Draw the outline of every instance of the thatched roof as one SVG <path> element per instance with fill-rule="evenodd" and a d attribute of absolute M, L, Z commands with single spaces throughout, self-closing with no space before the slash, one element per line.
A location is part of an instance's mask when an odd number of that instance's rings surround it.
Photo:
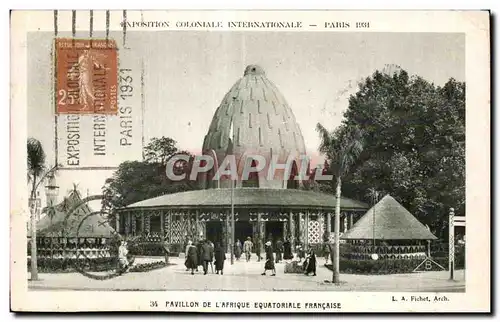
<path fill-rule="evenodd" d="M 93 212 L 85 202 L 72 216 L 66 218 L 66 216 L 71 209 L 80 204 L 82 200 L 78 192 L 74 191 L 62 202 L 51 209 L 47 206 L 44 210 L 47 215 L 37 222 L 37 237 L 87 237 L 89 238 L 110 237 L 114 234 L 114 229 L 109 225 L 103 217 L 98 214 L 89 215 Z M 30 231 L 27 236 L 31 236 Z"/>
<path fill-rule="evenodd" d="M 407 210 L 392 197 L 387 195 L 374 206 L 347 232 L 340 239 L 373 239 L 374 232 L 373 227 L 374 215 L 375 217 L 375 239 L 380 240 L 429 240 L 438 239 L 429 230 L 429 229 L 420 222 Z"/>
<path fill-rule="evenodd" d="M 311 191 L 288 189 L 243 188 L 234 188 L 234 203 L 236 208 L 253 208 L 264 207 L 268 209 L 317 209 L 334 210 L 336 203 L 336 199 L 333 195 Z M 165 195 L 145 200 L 129 205 L 125 209 L 179 209 L 230 208 L 231 204 L 231 189 L 224 189 L 208 189 L 183 192 Z M 341 198 L 341 208 L 344 210 L 358 210 L 363 211 L 369 208 L 367 204 L 347 198 Z"/>

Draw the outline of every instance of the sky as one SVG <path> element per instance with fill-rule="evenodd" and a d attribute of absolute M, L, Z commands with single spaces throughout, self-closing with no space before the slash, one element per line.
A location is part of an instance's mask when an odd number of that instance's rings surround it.
<path fill-rule="evenodd" d="M 399 65 L 411 74 L 420 76 L 440 86 L 452 77 L 460 81 L 465 81 L 465 38 L 463 34 L 417 33 L 273 32 L 242 32 L 158 31 L 154 32 L 128 32 L 127 37 L 127 50 L 119 50 L 120 67 L 131 67 L 136 96 L 129 103 L 134 107 L 134 149 L 118 152 L 117 144 L 120 131 L 116 117 L 108 123 L 108 143 L 110 151 L 103 165 L 117 165 L 124 159 L 140 159 L 142 132 L 146 143 L 150 138 L 165 136 L 175 139 L 181 149 L 199 153 L 213 115 L 227 91 L 241 77 L 246 66 L 250 64 L 259 64 L 266 72 L 267 78 L 274 83 L 284 96 L 300 124 L 308 153 L 314 157 L 317 153 L 319 138 L 314 126 L 319 122 L 329 129 L 333 129 L 341 123 L 343 111 L 347 108 L 349 95 L 356 92 L 358 81 L 389 64 Z M 33 33 L 28 35 L 28 137 L 38 138 L 45 148 L 49 164 L 54 164 L 54 119 L 53 112 L 50 50 L 52 33 Z M 73 171 L 60 171 L 57 179 L 60 186 L 60 199 L 76 182 L 83 193 L 97 194 L 111 171 Z M 144 66 L 144 81 L 143 94 L 145 110 L 140 112 L 140 65 Z M 110 35 L 121 41 L 121 33 Z M 58 126 L 63 130 L 65 121 L 61 119 Z M 64 140 L 60 139 L 60 149 L 64 149 Z M 88 129 L 82 120 L 82 132 Z M 82 145 L 91 145 L 89 141 L 83 140 Z"/>

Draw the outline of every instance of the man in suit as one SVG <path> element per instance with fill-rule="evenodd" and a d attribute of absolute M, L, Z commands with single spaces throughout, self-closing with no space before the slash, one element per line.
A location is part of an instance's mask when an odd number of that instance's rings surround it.
<path fill-rule="evenodd" d="M 213 254 L 214 250 L 206 239 L 201 248 L 201 258 L 202 256 L 204 274 L 205 276 L 208 272 L 208 264 L 212 262 L 213 258 Z"/>

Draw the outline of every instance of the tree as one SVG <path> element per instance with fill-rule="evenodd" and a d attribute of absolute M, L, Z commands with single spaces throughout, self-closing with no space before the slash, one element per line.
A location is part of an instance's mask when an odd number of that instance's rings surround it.
<path fill-rule="evenodd" d="M 448 208 L 455 208 L 457 215 L 465 215 L 465 84 L 451 79 L 442 86 L 437 86 L 418 76 L 409 76 L 405 70 L 398 70 L 392 74 L 376 72 L 361 83 L 358 92 L 350 97 L 348 106 L 341 125 L 335 130 L 335 139 L 340 139 L 352 128 L 362 128 L 365 147 L 357 162 L 352 166 L 352 171 L 344 177 L 342 189 L 346 196 L 370 203 L 370 198 L 366 196 L 366 192 L 370 187 L 384 194 L 389 193 L 402 204 L 424 224 L 429 225 L 434 234 L 441 238 L 446 236 Z"/>
<path fill-rule="evenodd" d="M 197 184 L 189 180 L 189 175 L 190 167 L 188 162 L 181 161 L 177 161 L 174 170 L 177 175 L 186 173 L 186 179 L 181 181 L 172 181 L 166 175 L 166 165 L 169 160 L 178 154 L 188 154 L 181 151 L 176 147 L 174 139 L 162 137 L 161 139 L 153 138 L 145 148 L 145 161 L 128 161 L 121 163 L 111 178 L 106 180 L 102 190 L 105 197 L 103 201 L 103 207 L 113 214 L 113 209 L 123 207 L 136 202 L 166 194 L 198 189 Z"/>
<path fill-rule="evenodd" d="M 144 161 L 149 163 L 153 163 L 165 165 L 167 161 L 175 154 L 179 152 L 178 148 L 176 146 L 177 142 L 171 138 L 167 137 L 163 137 L 159 138 L 154 137 L 144 148 Z"/>
<path fill-rule="evenodd" d="M 335 193 L 336 199 L 335 215 L 334 230 L 335 246 L 333 250 L 333 272 L 332 283 L 340 283 L 340 263 L 339 259 L 340 253 L 340 209 L 342 178 L 349 173 L 351 168 L 357 161 L 363 149 L 362 131 L 358 128 L 354 127 L 349 128 L 348 131 L 344 131 L 341 136 L 335 132 L 331 133 L 319 123 L 316 128 L 320 135 L 321 142 L 320 145 L 320 152 L 325 153 L 331 161 L 331 169 L 333 170 L 336 187 Z"/>
<path fill-rule="evenodd" d="M 36 237 L 36 192 L 39 186 L 49 174 L 52 174 L 57 169 L 57 165 L 46 171 L 46 156 L 42 144 L 36 139 L 30 137 L 27 141 L 27 165 L 28 181 L 31 185 L 30 198 L 30 218 L 31 240 L 31 280 L 38 280 L 37 258 Z"/>
<path fill-rule="evenodd" d="M 132 203 L 166 194 L 198 189 L 197 182 L 193 182 L 189 180 L 190 168 L 191 163 L 183 160 L 177 160 L 173 166 L 173 170 L 176 175 L 186 174 L 185 179 L 180 181 L 172 181 L 166 174 L 166 165 L 173 158 L 179 154 L 188 155 L 192 161 L 193 156 L 184 151 L 180 151 L 176 146 L 176 141 L 170 138 L 163 137 L 161 138 L 153 138 L 150 142 L 144 149 L 144 161 L 128 161 L 122 163 L 112 177 L 107 179 L 102 189 L 104 197 L 102 203 L 103 210 L 108 211 L 108 221 L 114 221 L 116 214 L 114 209 L 126 206 Z M 160 235 L 161 243 L 165 251 L 165 262 L 168 263 L 168 245 L 165 244 L 164 235 Z"/>

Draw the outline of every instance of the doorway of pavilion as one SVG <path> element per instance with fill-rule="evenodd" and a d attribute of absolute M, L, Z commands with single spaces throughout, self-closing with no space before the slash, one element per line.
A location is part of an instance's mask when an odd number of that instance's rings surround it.
<path fill-rule="evenodd" d="M 279 238 L 283 243 L 284 226 L 284 222 L 280 221 L 267 221 L 265 227 L 266 236 L 266 240 L 265 241 L 271 240 L 274 248 Z"/>
<path fill-rule="evenodd" d="M 160 234 L 161 232 L 161 220 L 160 216 L 151 216 L 150 219 L 150 233 L 153 234 Z"/>
<path fill-rule="evenodd" d="M 235 241 L 238 240 L 243 244 L 247 237 L 252 237 L 253 235 L 253 227 L 250 221 L 236 221 L 235 224 Z"/>
<path fill-rule="evenodd" d="M 225 241 L 224 243 L 225 238 L 223 228 L 223 222 L 219 221 L 210 221 L 206 222 L 206 239 L 216 244 L 218 242 L 222 244 L 220 245 L 225 245 Z"/>

